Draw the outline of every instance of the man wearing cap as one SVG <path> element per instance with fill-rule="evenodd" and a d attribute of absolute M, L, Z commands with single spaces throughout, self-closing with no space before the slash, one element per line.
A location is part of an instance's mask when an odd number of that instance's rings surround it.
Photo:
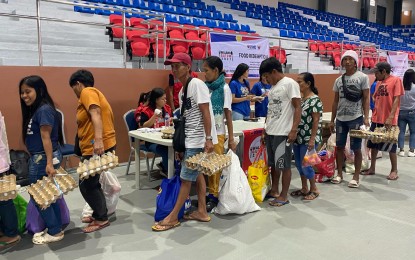
<path fill-rule="evenodd" d="M 341 64 L 345 68 L 346 72 L 335 80 L 333 88 L 335 95 L 334 101 L 332 107 L 332 115 L 330 124 L 331 132 L 336 131 L 336 152 L 337 174 L 331 182 L 335 184 L 341 183 L 343 179 L 343 174 L 342 170 L 344 161 L 344 152 L 348 134 L 350 129 L 357 129 L 364 124 L 369 128 L 369 107 L 370 103 L 369 84 L 369 79 L 367 75 L 357 70 L 358 60 L 358 56 L 355 51 L 349 50 L 342 55 Z M 361 144 L 363 139 L 355 138 L 350 138 L 350 148 L 354 153 L 354 160 L 355 172 L 352 179 L 347 186 L 353 188 L 359 188 L 359 176 L 361 169 L 362 159 Z M 354 93 L 354 98 L 350 97 L 349 93 Z M 333 123 L 336 118 L 336 124 Z"/>
<path fill-rule="evenodd" d="M 215 126 L 212 107 L 210 99 L 209 89 L 204 82 L 197 78 L 191 78 L 190 70 L 192 65 L 190 56 L 184 53 L 176 53 L 172 58 L 165 61 L 164 65 L 171 65 L 173 74 L 184 86 L 179 94 L 181 106 L 184 106 L 185 126 L 185 143 L 186 149 L 184 153 L 176 153 L 176 158 L 183 161 L 192 156 L 204 152 L 213 152 L 213 145 L 218 143 Z M 200 172 L 187 168 L 185 163 L 182 163 L 182 167 L 180 177 L 182 181 L 180 191 L 175 205 L 172 211 L 166 218 L 152 226 L 152 231 L 165 231 L 180 225 L 178 218 L 178 214 L 190 192 L 192 182 L 196 182 L 198 198 L 198 209 L 190 214 L 183 217 L 188 220 L 195 220 L 203 222 L 209 222 L 210 218 L 206 209 L 206 185 L 204 177 Z M 185 88 L 187 83 L 187 99 L 182 101 Z"/>
<path fill-rule="evenodd" d="M 400 102 L 400 96 L 404 95 L 404 90 L 402 82 L 400 78 L 392 75 L 390 75 L 391 67 L 389 63 L 385 62 L 378 62 L 373 70 L 373 71 L 378 82 L 373 97 L 375 105 L 372 116 L 372 123 L 370 128 L 372 132 L 377 127 L 387 127 L 396 126 L 398 121 Z M 370 139 L 367 145 L 371 150 L 371 166 L 367 173 L 367 174 L 371 175 L 375 174 L 376 158 L 377 151 L 388 151 L 391 163 L 391 171 L 387 178 L 390 180 L 398 180 L 397 160 L 397 156 L 396 152 L 397 148 L 397 144 L 385 143 L 373 143 Z"/>

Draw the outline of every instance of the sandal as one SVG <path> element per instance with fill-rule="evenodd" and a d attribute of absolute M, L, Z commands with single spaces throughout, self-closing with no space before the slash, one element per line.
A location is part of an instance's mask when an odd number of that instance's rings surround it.
<path fill-rule="evenodd" d="M 211 217 L 209 216 L 206 218 L 200 218 L 196 216 L 194 215 L 196 214 L 190 213 L 192 214 L 187 214 L 183 216 L 183 219 L 188 220 L 193 220 L 201 222 L 209 222 L 211 221 Z"/>
<path fill-rule="evenodd" d="M 305 196 L 309 194 L 309 192 L 303 192 L 302 189 L 298 189 L 300 190 L 296 190 L 290 193 L 291 196 L 296 197 L 301 196 Z"/>
<path fill-rule="evenodd" d="M 331 183 L 336 184 L 340 184 L 342 182 L 343 178 L 337 175 L 331 179 Z"/>
<path fill-rule="evenodd" d="M 366 176 L 371 175 L 375 175 L 375 172 L 371 172 L 368 170 L 364 170 L 363 172 L 362 170 L 360 174 Z"/>
<path fill-rule="evenodd" d="M 16 245 L 21 241 L 21 237 L 20 236 L 16 236 L 18 237 L 14 240 L 9 242 L 0 242 L 0 252 L 1 252 L 6 249 L 10 248 Z M 4 237 L 4 234 L 3 235 Z"/>
<path fill-rule="evenodd" d="M 87 217 L 82 217 L 81 222 L 84 223 L 92 223 L 95 219 L 91 216 L 85 216 Z"/>
<path fill-rule="evenodd" d="M 97 224 L 99 223 L 92 222 L 81 230 L 85 233 L 89 233 L 94 232 L 109 226 L 110 224 L 110 222 L 108 221 L 101 224 Z"/>
<path fill-rule="evenodd" d="M 311 201 L 315 199 L 319 196 L 319 193 L 317 192 L 310 191 L 308 194 L 307 193 L 303 199 L 305 201 Z"/>
<path fill-rule="evenodd" d="M 348 185 L 348 187 L 353 188 L 358 188 L 360 186 L 359 182 L 355 180 L 351 180 Z"/>
<path fill-rule="evenodd" d="M 280 200 L 275 199 L 271 201 L 270 200 L 269 205 L 272 206 L 280 207 L 290 203 L 290 201 L 289 200 L 285 201 L 282 201 Z"/>
<path fill-rule="evenodd" d="M 393 181 L 398 179 L 399 177 L 397 172 L 391 172 L 390 173 L 387 177 L 388 180 L 393 180 Z M 394 173 L 394 177 L 392 177 L 390 176 Z"/>
<path fill-rule="evenodd" d="M 160 222 L 152 226 L 152 230 L 156 232 L 161 232 L 169 230 L 174 228 L 180 226 L 180 224 L 182 223 L 178 222 L 174 224 L 163 224 Z"/>
<path fill-rule="evenodd" d="M 44 233 L 44 234 L 39 236 L 35 236 L 32 238 L 32 242 L 35 244 L 40 245 L 55 242 L 62 240 L 64 237 L 64 232 L 61 232 L 54 236 L 47 234 L 49 233 Z"/>

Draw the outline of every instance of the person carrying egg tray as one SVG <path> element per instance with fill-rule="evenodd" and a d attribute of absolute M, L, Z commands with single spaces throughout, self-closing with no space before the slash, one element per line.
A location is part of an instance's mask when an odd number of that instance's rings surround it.
<path fill-rule="evenodd" d="M 166 94 L 163 88 L 154 88 L 148 95 L 148 105 L 143 108 L 141 112 L 139 125 L 140 129 L 142 127 L 151 128 L 155 127 L 159 128 L 167 125 L 170 126 L 170 122 L 172 117 L 172 111 L 170 107 L 166 102 Z M 164 174 L 167 174 L 168 168 L 168 147 L 166 146 L 153 143 L 149 142 L 145 142 L 146 148 L 152 152 L 161 156 L 163 160 L 157 165 Z"/>
<path fill-rule="evenodd" d="M 59 145 L 63 145 L 63 138 L 61 122 L 61 118 L 48 91 L 45 81 L 40 76 L 27 76 L 22 79 L 19 84 L 19 88 L 22 117 L 22 138 L 30 155 L 29 164 L 29 179 L 32 185 L 45 176 L 52 176 L 56 174 L 62 160 L 62 156 Z M 45 209 L 41 209 L 39 205 L 35 203 L 37 209 L 45 224 L 47 231 L 34 234 L 32 241 L 35 244 L 45 244 L 58 241 L 63 239 L 64 235 L 62 228 L 60 208 L 59 204 L 55 202 Z"/>
<path fill-rule="evenodd" d="M 168 216 L 151 226 L 153 231 L 165 231 L 179 226 L 180 224 L 178 217 L 180 211 L 190 193 L 192 182 L 196 182 L 198 201 L 198 209 L 184 217 L 187 220 L 194 220 L 202 222 L 209 222 L 211 219 L 206 210 L 206 183 L 203 175 L 199 171 L 188 168 L 185 162 L 187 159 L 202 152 L 212 153 L 214 149 L 214 145 L 218 143 L 209 89 L 204 82 L 197 78 L 192 78 L 190 73 L 192 64 L 190 56 L 185 53 L 176 53 L 172 58 L 165 61 L 164 65 L 171 65 L 173 73 L 181 82 L 184 86 L 179 95 L 183 99 L 183 92 L 187 84 L 187 96 L 186 100 L 180 100 L 184 109 L 185 125 L 185 153 L 176 153 L 176 158 L 183 161 L 180 175 L 181 181 L 181 185 L 178 197 L 175 206 Z"/>
<path fill-rule="evenodd" d="M 114 117 L 112 109 L 109 103 L 103 93 L 94 87 L 94 78 L 91 72 L 86 70 L 79 70 L 72 74 L 69 80 L 69 84 L 78 99 L 78 103 L 76 115 L 77 124 L 78 128 L 77 133 L 79 140 L 79 146 L 82 154 L 81 161 L 88 160 L 94 155 L 101 155 L 108 152 L 113 152 L 116 147 L 116 135 L 114 127 Z M 84 233 L 94 232 L 110 225 L 108 218 L 106 202 L 104 194 L 99 181 L 101 175 L 97 174 L 86 179 L 79 180 L 79 187 L 83 197 L 93 210 L 92 217 L 82 218 L 82 222 L 89 224 L 82 229 Z"/>
<path fill-rule="evenodd" d="M 392 69 L 390 64 L 386 62 L 378 62 L 372 70 L 373 71 L 378 82 L 373 97 L 375 105 L 372 116 L 372 122 L 370 128 L 372 132 L 378 127 L 384 127 L 389 128 L 392 126 L 397 126 L 398 121 L 401 98 L 405 93 L 402 81 L 399 77 L 390 74 Z M 375 143 L 370 140 L 367 143 L 367 147 L 371 149 L 371 164 L 369 170 L 364 174 L 371 175 L 375 174 L 376 158 L 378 151 L 384 151 L 389 152 L 389 155 L 391 163 L 391 169 L 389 174 L 387 177 L 388 180 L 398 180 L 397 157 L 397 143 Z"/>
<path fill-rule="evenodd" d="M 16 209 L 12 199 L 9 199 L 5 201 L 0 201 L 0 252 L 17 244 L 21 239 L 18 230 L 18 219 Z M 5 127 L 1 112 L 0 113 L 0 178 L 4 174 L 8 172 L 10 167 L 9 162 L 8 146 L 6 142 L 7 140 L 3 134 L 5 135 Z"/>

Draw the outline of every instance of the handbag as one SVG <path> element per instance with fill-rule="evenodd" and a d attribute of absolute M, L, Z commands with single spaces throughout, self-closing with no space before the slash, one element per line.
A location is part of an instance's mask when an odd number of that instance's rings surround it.
<path fill-rule="evenodd" d="M 192 78 L 191 76 L 187 81 L 185 87 L 183 88 L 184 94 L 184 96 L 182 100 L 182 104 L 181 108 L 180 117 L 176 119 L 173 119 L 175 131 L 173 135 L 173 149 L 177 152 L 185 152 L 185 120 L 184 111 L 187 104 L 186 105 L 187 99 L 187 94 L 188 86 Z"/>
<path fill-rule="evenodd" d="M 342 77 L 342 82 L 343 86 L 342 86 L 345 98 L 348 100 L 352 102 L 358 102 L 362 97 L 362 91 L 353 85 L 354 86 L 347 87 L 345 80 L 345 74 L 343 74 Z"/>

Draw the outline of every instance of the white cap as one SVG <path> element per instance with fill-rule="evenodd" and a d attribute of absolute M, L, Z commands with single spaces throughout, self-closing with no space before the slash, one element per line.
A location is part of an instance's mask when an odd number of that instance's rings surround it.
<path fill-rule="evenodd" d="M 348 50 L 342 55 L 341 60 L 342 62 L 343 60 L 346 56 L 350 56 L 351 57 L 355 60 L 356 64 L 357 67 L 358 65 L 358 54 L 354 51 L 352 50 Z"/>

